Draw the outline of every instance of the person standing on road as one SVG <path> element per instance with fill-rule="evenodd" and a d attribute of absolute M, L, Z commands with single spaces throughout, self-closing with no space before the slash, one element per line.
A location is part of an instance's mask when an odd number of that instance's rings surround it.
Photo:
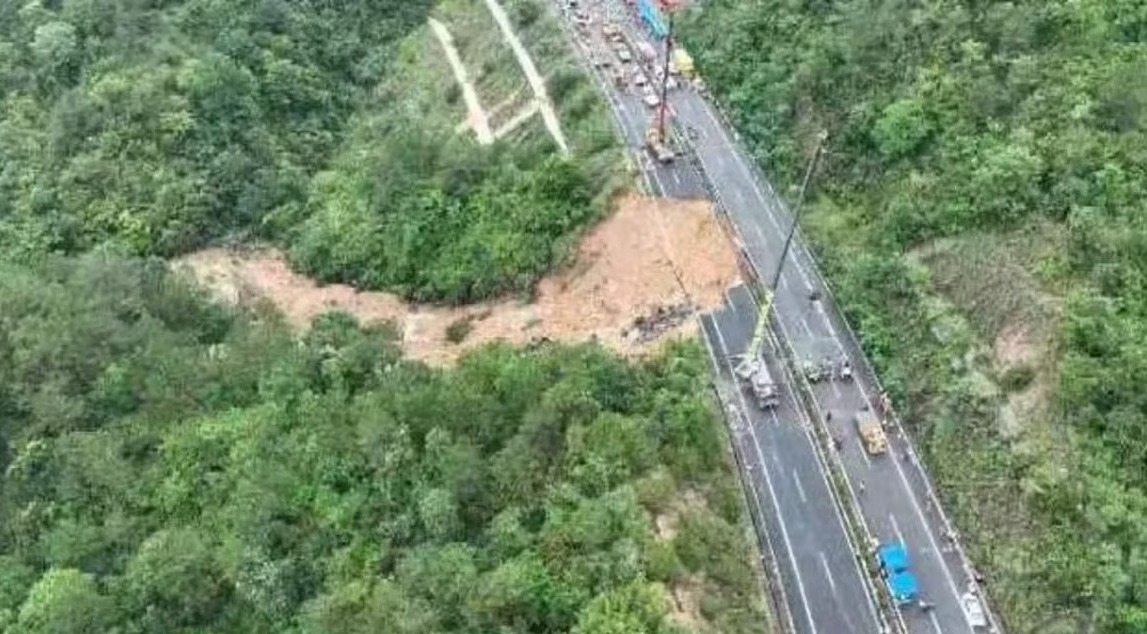
<path fill-rule="evenodd" d="M 860 494 L 864 494 L 866 489 L 864 480 L 859 480 L 858 485 L 858 491 Z"/>

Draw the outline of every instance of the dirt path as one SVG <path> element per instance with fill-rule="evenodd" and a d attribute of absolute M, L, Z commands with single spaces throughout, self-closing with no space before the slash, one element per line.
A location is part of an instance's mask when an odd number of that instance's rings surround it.
<path fill-rule="evenodd" d="M 539 106 L 537 101 L 533 101 L 496 131 L 495 130 L 494 137 L 499 139 L 508 134 L 539 112 Z"/>
<path fill-rule="evenodd" d="M 576 260 L 567 270 L 539 282 L 534 303 L 506 300 L 459 308 L 411 305 L 388 293 L 359 292 L 345 285 L 318 286 L 312 280 L 291 272 L 283 256 L 272 250 L 238 252 L 209 248 L 179 261 L 222 299 L 234 302 L 266 297 L 280 308 L 291 324 L 303 329 L 315 315 L 332 310 L 346 310 L 367 323 L 393 319 L 401 333 L 407 355 L 437 365 L 450 365 L 463 351 L 486 342 L 501 340 L 519 344 L 541 337 L 572 343 L 594 339 L 625 355 L 641 354 L 660 347 L 666 340 L 694 334 L 696 321 L 687 313 L 671 312 L 663 330 L 642 338 L 633 322 L 654 315 L 659 309 L 684 303 L 687 297 L 701 310 L 719 306 L 724 290 L 738 279 L 736 259 L 706 201 L 674 201 L 631 196 L 621 199 L 614 214 L 597 225 L 580 243 Z M 445 329 L 461 320 L 470 320 L 471 333 L 458 345 L 447 342 Z M 661 216 L 664 232 L 650 228 L 651 214 Z"/>
<path fill-rule="evenodd" d="M 544 80 L 538 71 L 531 57 L 517 36 L 503 7 L 495 0 L 486 0 L 486 4 L 502 32 L 504 40 L 512 49 L 535 95 L 545 125 L 563 154 L 568 156 L 570 152 L 567 142 L 561 130 L 559 119 L 546 90 Z"/>
<path fill-rule="evenodd" d="M 429 18 L 429 23 L 432 30 L 441 44 L 457 81 L 461 88 L 463 97 L 468 111 L 468 123 L 475 132 L 479 143 L 485 145 L 492 144 L 495 138 L 491 130 L 488 118 L 479 101 L 474 85 L 470 79 L 454 44 L 452 36 L 446 26 L 433 18 Z"/>

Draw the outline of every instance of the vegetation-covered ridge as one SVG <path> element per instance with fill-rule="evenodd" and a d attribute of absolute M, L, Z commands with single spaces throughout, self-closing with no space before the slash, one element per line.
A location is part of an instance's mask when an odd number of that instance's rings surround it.
<path fill-rule="evenodd" d="M 490 24 L 459 43 L 476 45 L 471 54 L 507 49 L 484 4 L 402 0 L 321 2 L 186 0 L 152 3 L 129 0 L 34 0 L 0 6 L 0 254 L 25 261 L 46 252 L 78 253 L 103 244 L 127 254 L 172 256 L 221 240 L 270 239 L 291 249 L 296 264 L 321 278 L 396 290 L 416 299 L 462 302 L 529 287 L 538 275 L 562 260 L 573 237 L 603 210 L 612 142 L 600 102 L 586 81 L 559 53 L 560 34 L 535 0 L 505 2 L 544 71 L 571 137 L 574 157 L 564 162 L 525 128 L 493 146 L 480 147 L 459 125 L 466 115 L 443 54 L 425 26 L 432 11 L 461 25 L 483 18 Z M 520 74 L 511 54 L 473 60 L 476 78 Z"/>
<path fill-rule="evenodd" d="M 79 259 L 45 258 L 35 267 L 0 264 L 0 560 L 0 631 L 16 634 L 67 634 L 117 632 L 470 633 L 495 631 L 605 633 L 763 632 L 765 625 L 736 488 L 707 393 L 704 356 L 695 345 L 674 347 L 658 358 L 630 365 L 592 346 L 516 350 L 493 346 L 464 358 L 455 370 L 443 373 L 402 359 L 388 327 L 362 328 L 342 313 L 320 317 L 300 340 L 269 313 L 244 314 L 209 303 L 163 264 L 90 255 Z"/>
<path fill-rule="evenodd" d="M 832 135 L 807 226 L 841 299 L 921 445 L 1011 631 L 1147 633 L 1147 404 L 1142 387 L 1147 371 L 1147 224 L 1147 16 L 1140 1 L 1050 0 L 1044 2 L 864 0 L 825 2 L 712 0 L 682 29 L 703 75 L 729 110 L 766 172 L 792 184 L 820 129 Z M 1016 405 L 1029 411 L 1018 430 L 1010 422 Z"/>

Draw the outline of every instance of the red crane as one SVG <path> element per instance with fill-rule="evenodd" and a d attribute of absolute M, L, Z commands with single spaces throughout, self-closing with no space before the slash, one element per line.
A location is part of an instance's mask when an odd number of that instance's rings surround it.
<path fill-rule="evenodd" d="M 664 143 L 667 105 L 667 97 L 670 63 L 672 56 L 672 49 L 674 45 L 673 24 L 674 13 L 683 5 L 684 0 L 656 0 L 662 13 L 667 16 L 667 34 L 664 39 L 665 45 L 664 63 L 661 75 L 661 85 L 657 127 L 659 139 Z"/>

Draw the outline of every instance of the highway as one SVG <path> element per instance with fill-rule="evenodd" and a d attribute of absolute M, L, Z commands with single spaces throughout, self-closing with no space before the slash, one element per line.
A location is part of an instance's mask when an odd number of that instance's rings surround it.
<path fill-rule="evenodd" d="M 776 372 L 791 370 L 785 360 L 848 359 L 855 369 L 855 380 L 811 384 L 788 371 L 782 405 L 770 414 L 756 410 L 730 376 L 730 357 L 745 350 L 757 314 L 750 294 L 742 288 L 731 290 L 725 307 L 700 320 L 713 359 L 718 387 L 726 396 L 738 452 L 742 454 L 745 480 L 755 499 L 784 591 L 784 601 L 794 631 L 832 633 L 880 631 L 862 574 L 854 557 L 840 554 L 850 546 L 839 503 L 859 512 L 865 532 L 879 542 L 902 542 L 909 551 L 929 611 L 912 605 L 893 611 L 893 624 L 913 634 L 970 634 L 975 632 L 961 604 L 966 591 L 984 599 L 972 578 L 970 566 L 939 505 L 907 435 L 893 418 L 887 454 L 871 457 L 863 449 L 850 419 L 859 409 L 878 407 L 879 384 L 798 232 L 776 291 L 772 323 L 776 341 L 766 351 L 766 359 Z M 643 177 L 653 194 L 687 197 L 705 190 L 729 216 L 753 270 L 761 280 L 771 280 L 793 216 L 749 159 L 717 111 L 702 95 L 685 88 L 671 91 L 668 99 L 677 130 L 686 130 L 689 158 L 664 167 L 643 160 Z M 597 69 L 593 71 L 630 146 L 638 153 L 651 113 L 636 95 L 621 94 Z M 632 42 L 646 38 L 643 29 L 621 0 L 581 2 L 595 19 L 589 32 L 599 31 L 602 18 L 623 27 Z M 834 500 L 825 473 L 827 459 L 844 478 L 848 490 L 843 501 Z M 843 440 L 841 452 L 817 444 L 814 427 Z M 813 396 L 812 416 L 795 396 L 800 389 Z M 859 557 L 870 557 L 867 546 L 860 546 Z M 584 42 L 577 44 L 583 55 L 588 54 Z"/>
<path fill-rule="evenodd" d="M 759 312 L 752 296 L 743 285 L 729 290 L 725 307 L 700 319 L 714 363 L 716 381 L 734 419 L 742 422 L 732 433 L 746 471 L 742 475 L 753 502 L 754 523 L 768 534 L 763 537 L 783 586 L 782 619 L 788 622 L 791 630 L 802 634 L 864 634 L 881 631 L 875 605 L 858 562 L 845 524 L 808 430 L 810 426 L 790 382 L 786 382 L 781 406 L 768 414 L 747 406 L 742 386 L 733 381 L 730 356 L 745 351 Z M 640 164 L 646 189 L 657 196 L 692 198 L 711 196 L 703 176 L 684 159 L 665 166 L 649 160 L 641 145 L 653 114 L 632 87 L 623 91 L 590 64 L 586 64 L 608 100 L 617 126 Z M 586 49 L 609 49 L 593 30 L 579 38 L 571 27 L 567 31 L 586 60 L 598 54 Z M 773 349 L 770 364 L 779 377 L 782 370 Z M 603 12 L 612 9 L 598 5 Z"/>
<path fill-rule="evenodd" d="M 873 602 L 816 450 L 808 434 L 803 408 L 791 388 L 783 389 L 779 406 L 766 412 L 751 405 L 751 396 L 733 376 L 734 354 L 747 348 L 759 312 L 753 297 L 743 284 L 728 290 L 723 308 L 699 319 L 715 370 L 718 389 L 731 420 L 732 438 L 740 458 L 756 524 L 768 532 L 767 540 L 784 590 L 785 616 L 793 630 L 800 633 L 866 634 L 880 630 Z M 767 343 L 770 371 L 776 378 L 785 374 L 773 349 Z"/>

